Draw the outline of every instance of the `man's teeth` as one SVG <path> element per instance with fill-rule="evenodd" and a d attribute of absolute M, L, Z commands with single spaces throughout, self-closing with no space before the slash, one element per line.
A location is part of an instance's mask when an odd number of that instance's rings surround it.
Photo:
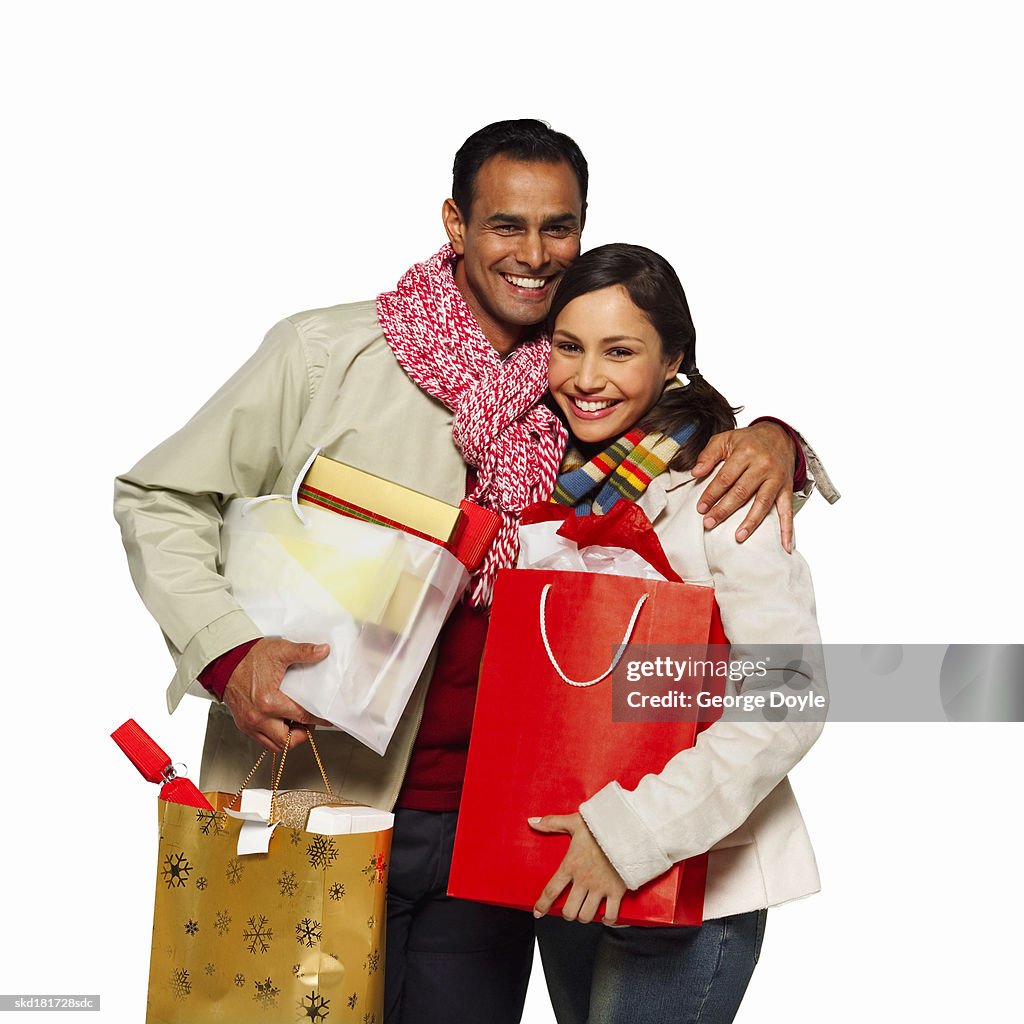
<path fill-rule="evenodd" d="M 518 277 L 507 274 L 501 275 L 508 281 L 517 287 L 529 289 L 541 289 L 546 285 L 547 280 L 543 278 L 522 277 Z"/>
<path fill-rule="evenodd" d="M 608 407 L 616 403 L 612 400 L 590 401 L 574 398 L 573 402 L 581 411 L 594 412 Z"/>

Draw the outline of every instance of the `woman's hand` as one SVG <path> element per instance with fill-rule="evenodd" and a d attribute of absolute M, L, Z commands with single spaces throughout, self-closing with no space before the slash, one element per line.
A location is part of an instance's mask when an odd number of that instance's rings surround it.
<path fill-rule="evenodd" d="M 622 897 L 626 891 L 626 886 L 590 832 L 580 814 L 576 812 L 568 815 L 554 815 L 527 819 L 530 826 L 539 832 L 552 833 L 568 833 L 571 837 L 569 848 L 560 866 L 545 887 L 534 908 L 534 917 L 539 918 L 545 916 L 553 903 L 568 885 L 572 885 L 561 915 L 567 920 L 577 920 L 585 924 L 593 921 L 603 899 L 605 903 L 603 923 L 610 926 L 616 923 Z"/>

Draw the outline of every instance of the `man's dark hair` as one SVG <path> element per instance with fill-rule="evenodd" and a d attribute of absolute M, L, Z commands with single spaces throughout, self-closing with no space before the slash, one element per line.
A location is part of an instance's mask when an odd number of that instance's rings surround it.
<path fill-rule="evenodd" d="M 555 131 L 544 122 L 534 119 L 519 119 L 495 122 L 477 131 L 466 140 L 456 154 L 453 167 L 452 197 L 463 216 L 468 219 L 473 201 L 475 180 L 482 165 L 491 157 L 501 155 L 523 162 L 567 163 L 575 173 L 579 186 L 582 204 L 585 208 L 589 177 L 587 162 L 576 142 L 565 134 Z"/>

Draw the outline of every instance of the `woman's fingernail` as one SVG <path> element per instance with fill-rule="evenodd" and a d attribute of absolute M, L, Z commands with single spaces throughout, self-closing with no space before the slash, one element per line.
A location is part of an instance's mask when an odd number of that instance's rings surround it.
<path fill-rule="evenodd" d="M 534 825 L 538 824 L 542 819 L 539 817 L 528 817 L 527 821 L 529 824 Z"/>

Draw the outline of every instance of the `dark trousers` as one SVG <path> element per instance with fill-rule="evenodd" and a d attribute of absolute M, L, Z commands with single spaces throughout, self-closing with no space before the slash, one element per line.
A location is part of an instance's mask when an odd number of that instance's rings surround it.
<path fill-rule="evenodd" d="M 518 1024 L 521 1017 L 533 959 L 534 925 L 531 913 L 447 897 L 446 893 L 457 815 L 399 809 L 396 813 L 389 869 L 384 1024 Z"/>

